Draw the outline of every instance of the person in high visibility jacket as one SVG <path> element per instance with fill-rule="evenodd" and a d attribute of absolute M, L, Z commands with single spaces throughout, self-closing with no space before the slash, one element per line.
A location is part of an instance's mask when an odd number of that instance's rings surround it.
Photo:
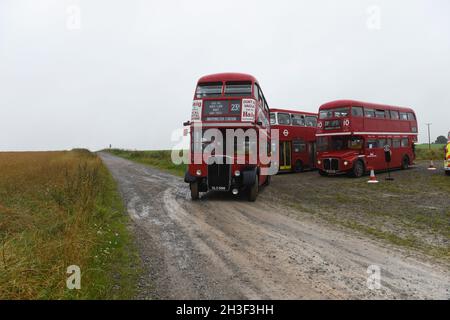
<path fill-rule="evenodd" d="M 445 148 L 445 156 L 444 165 L 444 169 L 446 173 L 446 174 L 450 176 L 450 131 L 448 135 L 448 140 L 447 144 Z"/>

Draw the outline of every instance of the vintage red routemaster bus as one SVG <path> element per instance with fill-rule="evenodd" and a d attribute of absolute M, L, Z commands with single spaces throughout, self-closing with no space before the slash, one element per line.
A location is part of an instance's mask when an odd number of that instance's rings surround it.
<path fill-rule="evenodd" d="M 392 153 L 389 167 L 407 169 L 415 159 L 415 142 L 417 142 L 418 129 L 416 117 L 413 109 L 348 100 L 340 100 L 327 103 L 320 107 L 317 134 L 317 166 L 321 175 L 345 173 L 358 178 L 370 170 L 385 170 L 387 166 L 384 154 L 384 147 L 388 144 Z"/>
<path fill-rule="evenodd" d="M 316 140 L 317 114 L 307 112 L 272 108 L 270 111 L 270 119 L 271 129 L 279 129 L 279 171 L 289 171 L 300 172 L 306 169 L 310 169 L 315 168 L 316 158 Z"/>
<path fill-rule="evenodd" d="M 265 97 L 256 78 L 250 75 L 238 73 L 223 73 L 205 76 L 199 79 L 194 96 L 191 119 L 183 125 L 190 126 L 190 161 L 185 177 L 185 182 L 190 184 L 191 196 L 193 200 L 199 199 L 199 192 L 216 191 L 232 191 L 233 195 L 243 191 L 247 192 L 250 201 L 255 201 L 260 186 L 269 183 L 270 176 L 265 169 L 271 167 L 270 161 L 262 161 L 262 150 L 269 156 L 271 151 L 269 108 Z"/>

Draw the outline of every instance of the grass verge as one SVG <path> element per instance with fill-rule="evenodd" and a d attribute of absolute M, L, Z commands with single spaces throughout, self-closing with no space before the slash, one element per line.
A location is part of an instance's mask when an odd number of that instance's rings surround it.
<path fill-rule="evenodd" d="M 98 157 L 86 150 L 75 150 L 63 152 L 46 152 L 0 153 L 0 299 L 133 299 L 140 268 L 139 258 L 133 243 L 133 239 L 128 227 L 128 217 L 122 213 L 124 209 L 114 181 Z M 69 290 L 66 285 L 67 266 L 78 265 L 81 271 L 81 290 Z"/>
<path fill-rule="evenodd" d="M 175 175 L 183 177 L 187 169 L 187 165 L 183 164 L 177 165 L 172 162 L 171 155 L 172 151 L 168 150 L 144 151 L 134 151 L 118 149 L 108 149 L 104 151 L 123 158 L 147 165 L 151 166 L 158 169 L 168 172 Z"/>

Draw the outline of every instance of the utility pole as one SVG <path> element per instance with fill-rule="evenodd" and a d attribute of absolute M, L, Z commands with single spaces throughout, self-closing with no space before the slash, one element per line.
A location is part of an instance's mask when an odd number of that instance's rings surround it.
<path fill-rule="evenodd" d="M 426 123 L 426 124 L 428 128 L 428 135 L 429 147 L 430 161 L 430 167 L 429 165 L 428 170 L 436 170 L 436 166 L 435 168 L 432 157 L 431 146 L 431 142 L 430 127 L 432 123 Z"/>
<path fill-rule="evenodd" d="M 428 136 L 429 146 L 429 150 L 431 150 L 431 140 L 430 131 L 430 127 L 432 123 L 426 123 L 426 124 L 428 128 Z"/>

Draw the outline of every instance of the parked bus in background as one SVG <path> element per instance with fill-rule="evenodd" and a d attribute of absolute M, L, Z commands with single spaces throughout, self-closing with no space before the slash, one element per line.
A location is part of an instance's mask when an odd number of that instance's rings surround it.
<path fill-rule="evenodd" d="M 444 168 L 445 172 L 449 177 L 450 175 L 450 131 L 448 134 L 448 139 L 447 144 L 445 148 L 444 163 Z"/>
<path fill-rule="evenodd" d="M 270 119 L 271 129 L 279 129 L 279 171 L 289 171 L 300 172 L 306 169 L 310 169 L 315 168 L 316 157 L 316 140 L 317 114 L 308 112 L 279 109 L 270 109 Z"/>
<path fill-rule="evenodd" d="M 216 191 L 231 191 L 234 195 L 245 190 L 248 194 L 249 200 L 254 201 L 257 196 L 259 187 L 264 184 L 268 184 L 271 176 L 263 174 L 264 170 L 260 169 L 271 166 L 261 162 L 260 155 L 259 135 L 264 135 L 268 138 L 265 146 L 270 154 L 271 147 L 270 134 L 269 107 L 257 80 L 251 75 L 236 73 L 222 73 L 205 76 L 199 79 L 194 96 L 191 119 L 183 125 L 190 126 L 190 154 L 191 160 L 185 175 L 185 182 L 190 184 L 191 196 L 193 200 L 199 199 L 199 192 Z M 253 128 L 258 136 L 258 140 L 245 139 L 239 144 L 238 140 L 233 137 L 234 150 L 233 157 L 228 156 L 226 150 L 227 129 L 240 130 L 247 132 Z M 216 138 L 206 138 L 204 133 L 210 129 L 215 129 L 222 134 L 223 139 L 220 143 Z M 222 152 L 211 153 L 206 160 L 203 156 L 207 147 L 222 144 Z M 254 155 L 252 149 L 257 151 L 256 163 L 250 163 L 249 159 Z"/>
<path fill-rule="evenodd" d="M 317 166 L 321 175 L 345 173 L 355 177 L 360 177 L 369 170 L 385 170 L 386 166 L 384 154 L 384 146 L 389 145 L 392 152 L 390 167 L 406 169 L 415 161 L 415 151 L 414 144 L 417 140 L 418 130 L 416 116 L 413 110 L 409 108 L 398 107 L 348 100 L 341 100 L 327 103 L 321 106 L 319 110 L 319 118 L 317 132 Z"/>

